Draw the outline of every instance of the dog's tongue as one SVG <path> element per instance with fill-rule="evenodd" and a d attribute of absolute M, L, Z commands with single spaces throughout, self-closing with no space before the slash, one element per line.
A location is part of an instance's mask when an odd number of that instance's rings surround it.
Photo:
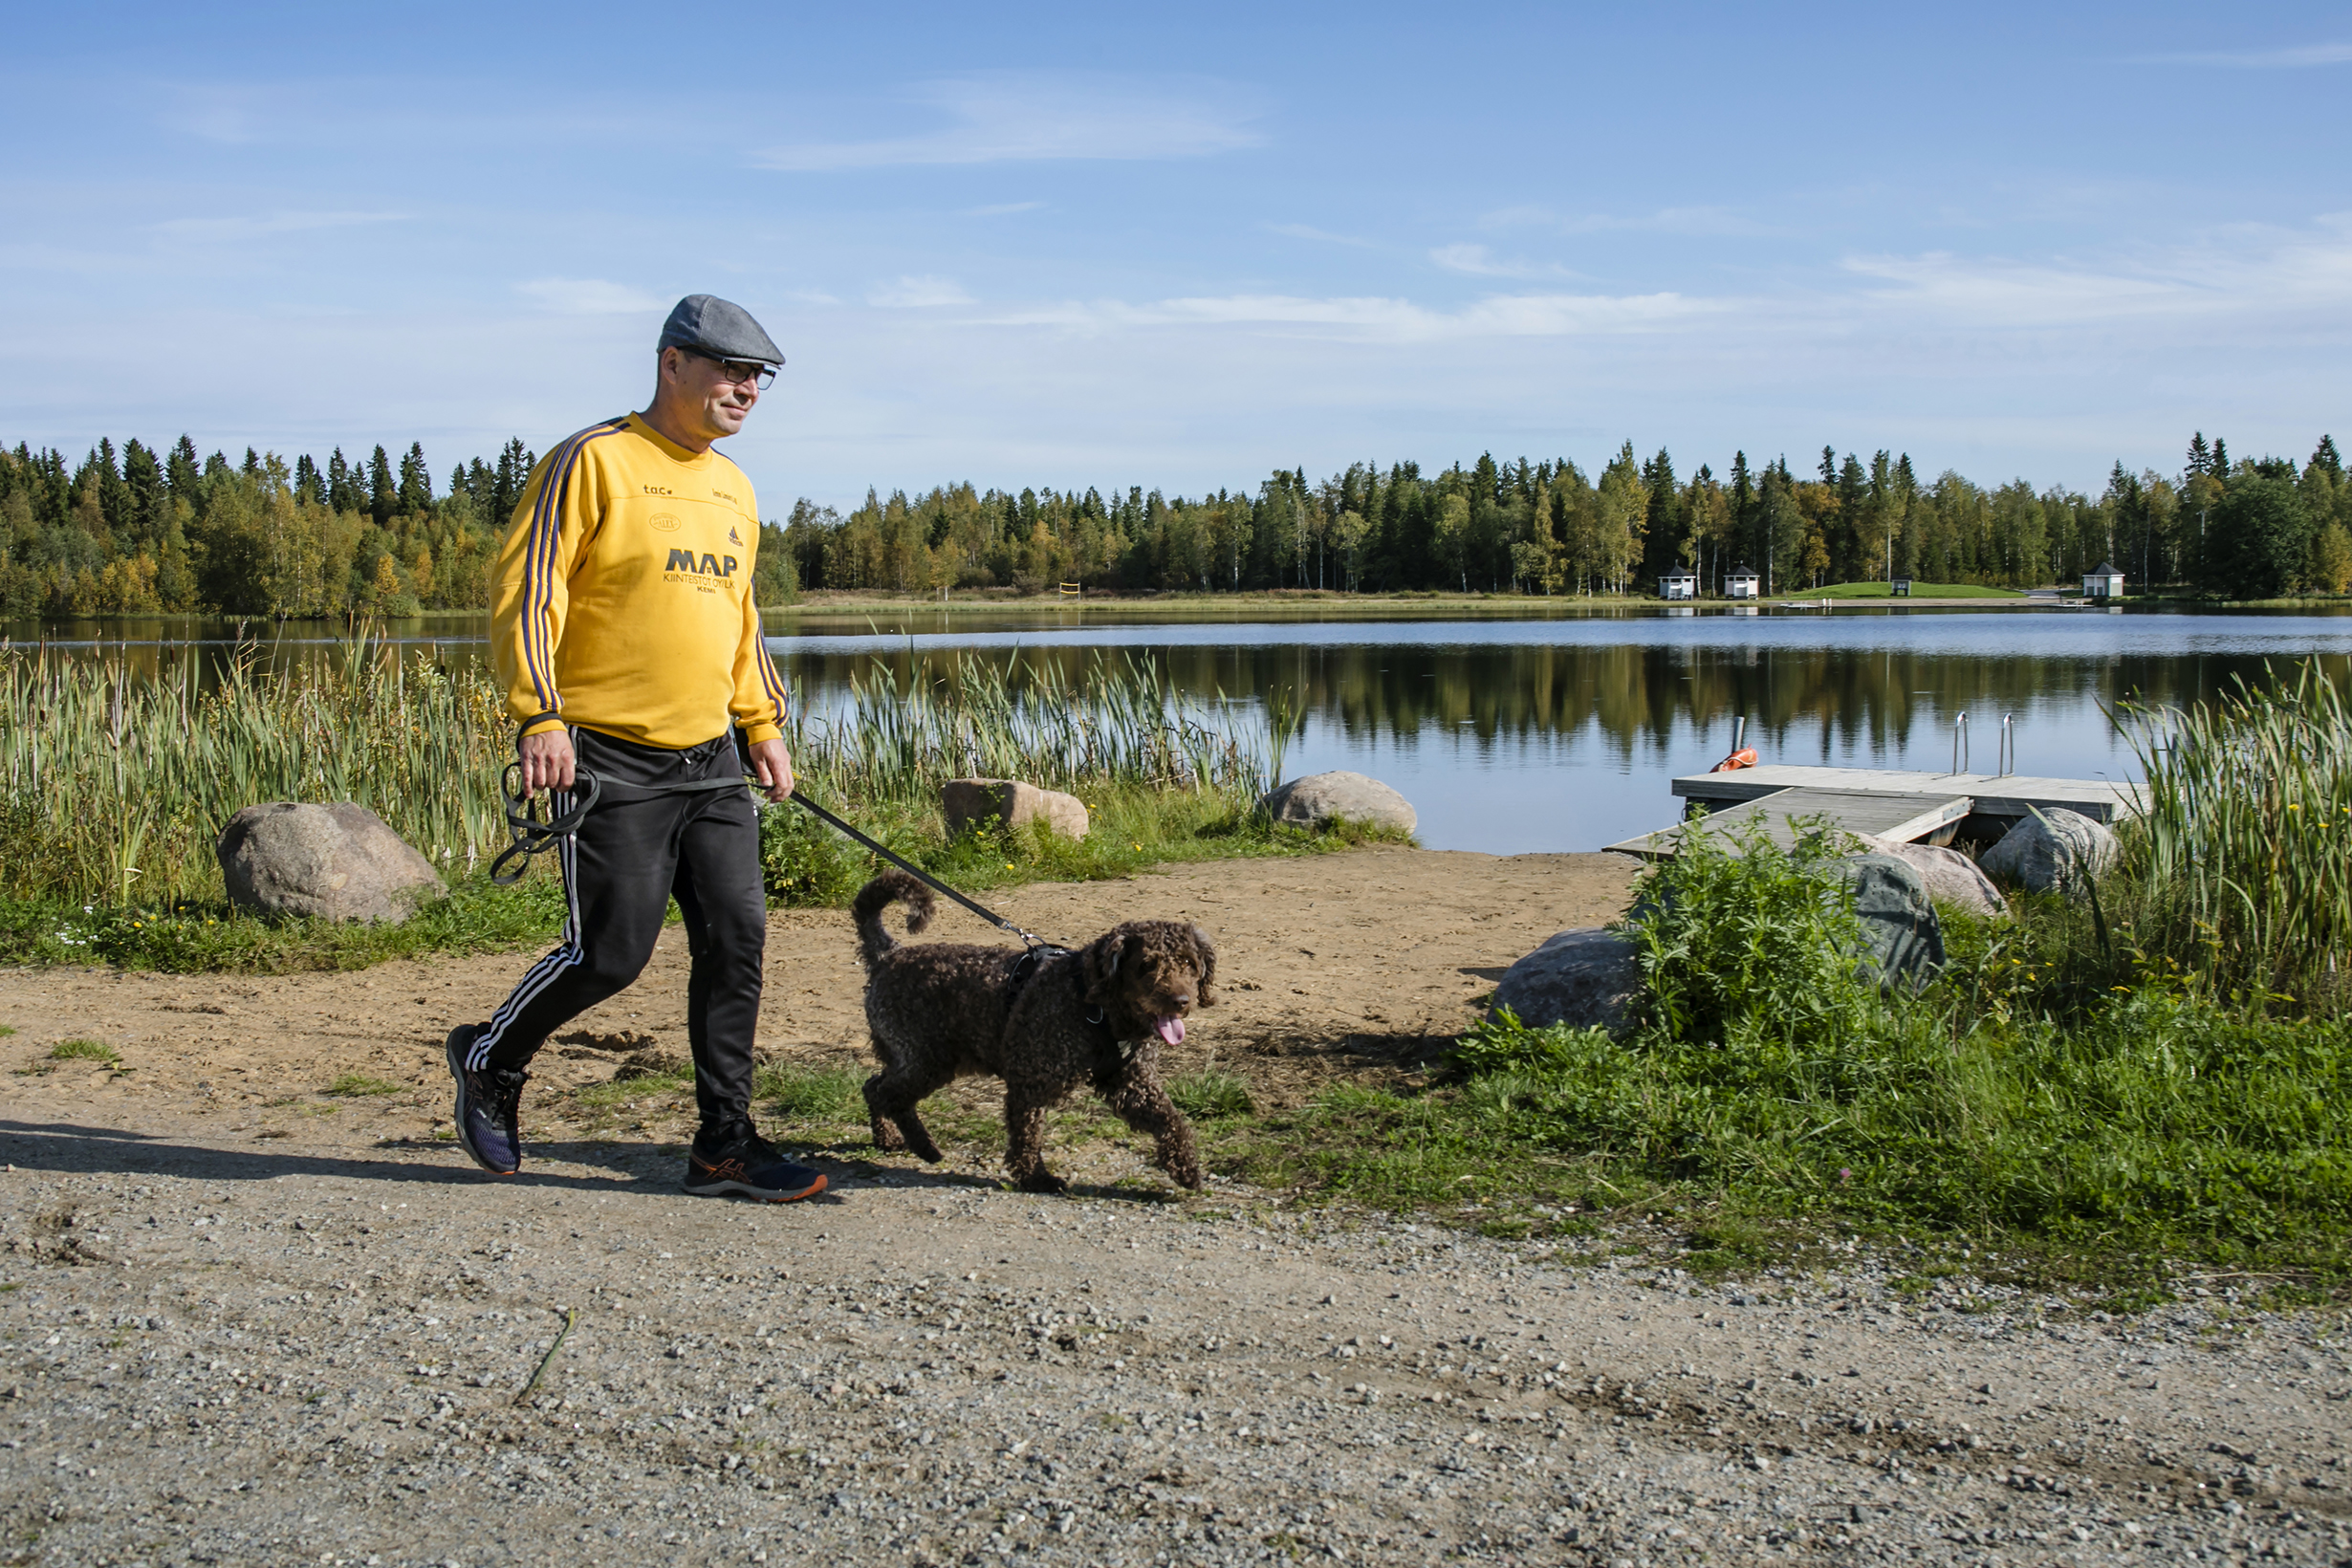
<path fill-rule="evenodd" d="M 1158 1035 L 1170 1046 L 1182 1043 L 1186 1035 L 1186 1026 L 1184 1018 L 1175 1014 L 1156 1019 L 1155 1028 Z"/>

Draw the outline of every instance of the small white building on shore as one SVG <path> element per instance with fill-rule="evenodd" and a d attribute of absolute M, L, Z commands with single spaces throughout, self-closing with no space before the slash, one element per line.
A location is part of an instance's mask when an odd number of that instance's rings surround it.
<path fill-rule="evenodd" d="M 1724 598 L 1731 599 L 1757 599 L 1760 596 L 1760 577 L 1751 569 L 1743 567 L 1725 576 L 1723 582 Z"/>
<path fill-rule="evenodd" d="M 2091 599 L 2120 599 L 2124 597 L 2125 576 L 2109 562 L 2103 561 L 2096 568 L 2082 576 L 2082 596 Z"/>
<path fill-rule="evenodd" d="M 1698 579 L 1695 574 L 1685 571 L 1677 571 L 1661 577 L 1658 580 L 1658 595 L 1661 599 L 1670 601 L 1695 599 L 1698 590 Z"/>

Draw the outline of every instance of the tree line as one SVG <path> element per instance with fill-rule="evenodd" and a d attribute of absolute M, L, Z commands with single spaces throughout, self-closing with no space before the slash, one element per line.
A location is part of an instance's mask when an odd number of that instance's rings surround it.
<path fill-rule="evenodd" d="M 1691 569 L 1711 593 L 1731 571 L 1757 572 L 1769 595 L 1886 577 L 2016 587 L 2069 580 L 2109 562 L 2134 581 L 2245 599 L 2352 587 L 2352 494 L 2336 444 L 2323 436 L 2309 459 L 2231 460 L 2225 443 L 2195 435 L 2178 475 L 2115 468 L 2100 495 L 2015 480 L 1990 490 L 1950 470 L 1923 481 L 1907 455 L 1822 453 L 1801 477 L 1783 456 L 1756 467 L 1741 451 L 1720 477 L 1706 464 L 1683 479 L 1666 449 L 1641 461 L 1628 442 L 1594 475 L 1568 460 L 1498 462 L 1490 455 L 1428 474 L 1417 463 L 1358 464 L 1319 481 L 1278 470 L 1252 489 L 1173 498 L 1155 489 L 980 490 L 969 483 L 867 498 L 848 514 L 801 499 L 783 523 L 765 523 L 756 591 L 762 604 L 789 601 L 800 586 L 909 593 L 1070 582 L 1126 590 L 1445 590 L 1557 596 L 1651 592 L 1666 572 Z M 54 448 L 0 450 L 0 620 L 163 611 L 303 617 L 485 608 L 497 544 L 535 460 L 521 441 L 455 467 L 438 490 L 420 443 L 396 459 L 380 445 L 363 460 L 199 455 L 185 435 L 167 449 L 104 439 L 76 465 Z"/>

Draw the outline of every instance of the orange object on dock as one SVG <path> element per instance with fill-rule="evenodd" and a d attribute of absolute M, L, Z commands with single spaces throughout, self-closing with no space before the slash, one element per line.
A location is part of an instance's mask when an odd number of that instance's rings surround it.
<path fill-rule="evenodd" d="M 1712 768 L 1710 773 L 1720 773 L 1753 767 L 1758 764 L 1758 752 L 1753 748 L 1743 748 L 1735 751 Z"/>

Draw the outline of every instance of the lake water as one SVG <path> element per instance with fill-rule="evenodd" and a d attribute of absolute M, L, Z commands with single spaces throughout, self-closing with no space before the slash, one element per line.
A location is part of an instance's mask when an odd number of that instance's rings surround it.
<path fill-rule="evenodd" d="M 2352 678 L 2352 617 L 2030 611 L 1649 612 L 1530 617 L 1524 612 L 1440 620 L 1337 615 L 1325 610 L 1272 616 L 1252 608 L 1171 619 L 1093 608 L 985 614 L 909 611 L 888 618 L 791 615 L 771 618 L 772 648 L 805 708 L 820 711 L 844 696 L 851 674 L 881 662 L 906 675 L 967 653 L 990 660 L 1053 661 L 1078 670 L 1099 657 L 1151 656 L 1183 691 L 1252 708 L 1281 692 L 1306 716 L 1285 775 L 1346 767 L 1386 780 L 1415 804 L 1428 846 L 1501 853 L 1591 849 L 1673 821 L 1672 775 L 1708 769 L 1728 751 L 1737 718 L 1764 761 L 1948 771 L 1956 716 L 1966 712 L 1973 768 L 1993 770 L 2003 714 L 2014 715 L 2017 772 L 2045 775 L 2126 777 L 2137 773 L 2130 743 L 2108 716 L 2119 701 L 2186 704 L 2302 657 L 2319 655 L 2341 679 Z M 123 651 L 142 665 L 191 630 L 131 622 L 52 645 Z M 483 626 L 445 620 L 407 641 L 476 657 Z M 321 643 L 292 627 L 279 651 L 295 656 Z"/>

